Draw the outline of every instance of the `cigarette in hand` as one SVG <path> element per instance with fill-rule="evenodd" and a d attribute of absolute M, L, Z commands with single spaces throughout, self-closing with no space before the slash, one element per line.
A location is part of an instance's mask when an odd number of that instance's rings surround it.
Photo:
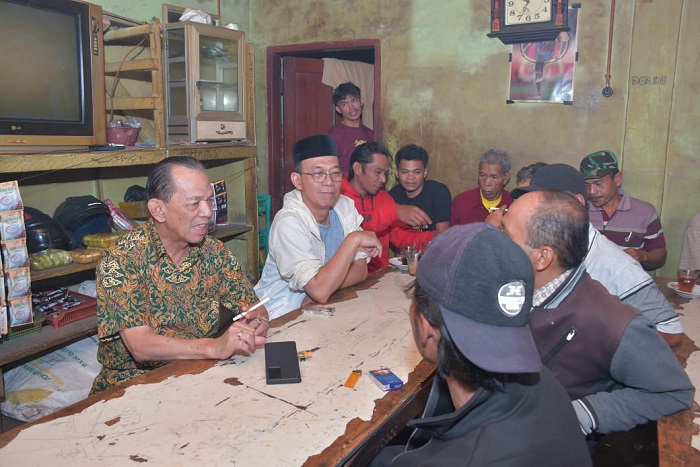
<path fill-rule="evenodd" d="M 247 310 L 246 312 L 238 314 L 238 315 L 234 317 L 232 321 L 234 322 L 239 320 L 246 316 L 249 313 L 254 310 L 263 305 L 268 301 L 269 301 L 270 297 L 267 297 L 254 305 Z"/>

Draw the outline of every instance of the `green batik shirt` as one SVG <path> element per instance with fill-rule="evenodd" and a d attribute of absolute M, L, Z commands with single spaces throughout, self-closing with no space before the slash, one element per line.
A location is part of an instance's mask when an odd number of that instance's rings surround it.
<path fill-rule="evenodd" d="M 146 325 L 155 333 L 169 337 L 189 339 L 213 336 L 218 329 L 220 304 L 230 309 L 236 314 L 240 312 L 240 306 L 254 303 L 257 299 L 252 286 L 233 255 L 223 243 L 209 236 L 192 248 L 180 267 L 176 267 L 166 252 L 151 220 L 142 226 L 119 239 L 101 258 L 97 267 L 97 306 L 99 343 L 97 357 L 103 368 L 95 379 L 91 393 L 101 391 L 118 383 L 135 377 L 161 365 L 166 362 L 136 362 L 119 335 L 120 330 Z"/>

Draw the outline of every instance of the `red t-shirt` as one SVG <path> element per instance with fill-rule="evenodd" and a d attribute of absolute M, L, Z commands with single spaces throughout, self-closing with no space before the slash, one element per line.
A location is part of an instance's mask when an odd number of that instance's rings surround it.
<path fill-rule="evenodd" d="M 349 171 L 350 157 L 355 148 L 359 145 L 369 141 L 374 141 L 374 134 L 372 130 L 362 125 L 356 128 L 347 126 L 340 123 L 330 129 L 328 133 L 332 138 L 338 151 L 341 171 L 347 174 Z"/>

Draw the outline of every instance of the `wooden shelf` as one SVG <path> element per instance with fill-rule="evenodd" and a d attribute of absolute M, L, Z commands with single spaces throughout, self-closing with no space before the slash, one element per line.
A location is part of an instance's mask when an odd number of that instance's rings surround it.
<path fill-rule="evenodd" d="M 105 48 L 117 46 L 121 49 L 125 49 L 124 54 L 131 53 L 137 44 L 142 44 L 147 51 L 148 58 L 134 59 L 129 60 L 127 56 L 122 55 L 121 60 L 105 63 L 105 75 L 111 77 L 106 83 L 107 94 L 107 110 L 111 112 L 115 110 L 123 111 L 128 110 L 148 110 L 152 111 L 156 145 L 165 146 L 165 107 L 163 89 L 162 64 L 161 24 L 155 17 L 151 24 L 107 31 L 104 36 L 104 42 Z M 114 95 L 109 94 L 117 94 L 117 86 L 121 78 L 135 78 L 140 81 L 150 83 L 150 92 L 148 96 Z"/>
<path fill-rule="evenodd" d="M 34 154 L 0 154 L 0 165 L 3 173 L 34 172 L 44 172 L 60 170 L 76 170 L 90 168 L 122 167 L 140 165 L 149 165 L 154 164 L 166 157 L 184 155 L 189 155 L 201 160 L 231 160 L 256 159 L 257 147 L 246 144 L 219 143 L 202 144 L 151 149 L 131 148 L 115 151 L 90 151 L 42 152 Z"/>
<path fill-rule="evenodd" d="M 68 265 L 51 268 L 43 270 L 31 270 L 31 276 L 32 283 L 69 275 L 85 271 L 94 270 L 98 262 L 92 263 L 73 263 Z M 244 233 L 252 231 L 254 228 L 251 226 L 243 224 L 224 224 L 222 225 L 217 225 L 214 236 L 219 239 L 225 239 L 237 236 Z"/>
<path fill-rule="evenodd" d="M 11 363 L 16 366 L 22 362 L 69 344 L 82 338 L 93 335 L 97 332 L 97 316 L 89 316 L 56 329 L 51 325 L 43 325 L 41 332 L 19 338 L 15 340 L 7 341 L 0 344 L 0 368 Z"/>
<path fill-rule="evenodd" d="M 214 234 L 215 237 L 222 240 L 236 236 L 253 230 L 252 226 L 241 224 L 217 224 Z"/>
<path fill-rule="evenodd" d="M 31 270 L 31 279 L 33 283 L 49 279 L 74 274 L 79 272 L 91 270 L 95 268 L 97 263 L 93 262 L 94 263 L 72 263 L 68 265 L 55 267 L 43 270 Z"/>

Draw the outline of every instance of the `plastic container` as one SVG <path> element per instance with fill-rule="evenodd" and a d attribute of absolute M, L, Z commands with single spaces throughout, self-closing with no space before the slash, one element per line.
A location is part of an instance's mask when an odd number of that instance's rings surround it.
<path fill-rule="evenodd" d="M 123 144 L 126 146 L 134 146 L 137 140 L 140 128 L 131 127 L 127 126 L 123 126 L 119 127 L 107 127 L 107 143 Z"/>
<path fill-rule="evenodd" d="M 132 202 L 119 202 L 119 208 L 128 218 L 133 219 L 146 219 L 150 217 L 150 213 L 148 209 L 146 201 L 136 201 Z"/>
<path fill-rule="evenodd" d="M 53 315 L 47 315 L 45 319 L 57 329 L 67 324 L 96 314 L 96 299 L 88 296 L 71 291 L 68 294 L 74 296 L 80 300 L 81 304 L 77 306 Z"/>
<path fill-rule="evenodd" d="M 6 342 L 10 341 L 41 332 L 45 318 L 43 314 L 39 313 L 34 313 L 34 319 L 33 323 L 23 325 L 9 328 L 9 333 L 0 337 L 0 342 Z"/>

